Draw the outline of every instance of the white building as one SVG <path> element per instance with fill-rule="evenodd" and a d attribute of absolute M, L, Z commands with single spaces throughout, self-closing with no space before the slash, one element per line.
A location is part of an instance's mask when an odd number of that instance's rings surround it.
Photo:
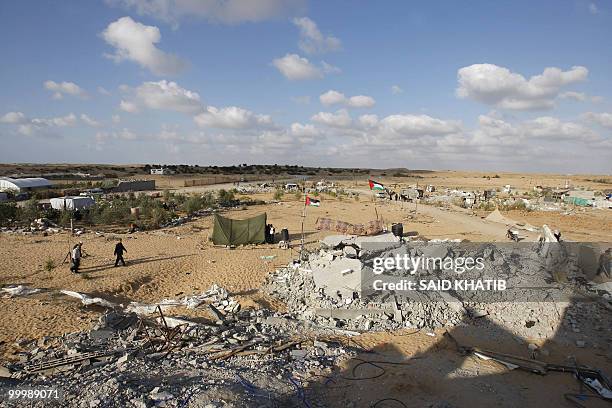
<path fill-rule="evenodd" d="M 153 175 L 169 175 L 173 174 L 173 171 L 171 169 L 165 168 L 153 168 L 150 170 L 150 174 Z"/>
<path fill-rule="evenodd" d="M 51 198 L 50 203 L 52 208 L 58 210 L 78 210 L 85 209 L 91 207 L 95 205 L 95 201 L 92 197 L 74 196 L 65 196 L 67 197 Z"/>
<path fill-rule="evenodd" d="M 13 191 L 17 193 L 27 192 L 35 190 L 44 189 L 49 189 L 52 185 L 50 181 L 46 179 L 42 178 L 25 178 L 17 179 L 4 177 L 0 179 L 0 191 Z"/>

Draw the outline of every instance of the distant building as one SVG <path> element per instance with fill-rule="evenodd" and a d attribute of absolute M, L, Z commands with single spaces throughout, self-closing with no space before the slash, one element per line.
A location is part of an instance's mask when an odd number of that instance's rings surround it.
<path fill-rule="evenodd" d="M 68 197 L 52 198 L 50 199 L 50 203 L 52 208 L 58 210 L 78 210 L 85 209 L 91 207 L 95 205 L 95 201 L 92 197 L 74 196 L 66 196 Z"/>
<path fill-rule="evenodd" d="M 13 178 L 5 178 L 0 178 L 0 191 L 13 191 L 17 193 L 29 192 L 32 191 L 46 189 L 50 188 L 52 185 L 50 181 L 46 179 L 42 178 L 23 178 L 19 179 Z"/>
<path fill-rule="evenodd" d="M 170 175 L 175 173 L 171 170 L 172 169 L 167 168 L 153 168 L 150 170 L 150 174 L 153 175 Z"/>
<path fill-rule="evenodd" d="M 113 190 L 113 192 L 127 192 L 146 191 L 150 191 L 155 190 L 156 186 L 155 184 L 155 180 L 120 180 L 117 185 Z"/>

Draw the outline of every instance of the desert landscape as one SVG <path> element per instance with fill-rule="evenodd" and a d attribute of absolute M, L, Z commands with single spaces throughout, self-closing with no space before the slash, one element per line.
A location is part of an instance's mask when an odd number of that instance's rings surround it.
<path fill-rule="evenodd" d="M 210 0 L 0 1 L 0 224 L 0 407 L 133 408 L 318 408 L 609 407 L 612 400 L 612 73 L 612 3 L 599 0 L 432 1 Z"/>
<path fill-rule="evenodd" d="M 135 193 L 164 205 L 190 197 L 222 197 L 229 190 L 233 196 L 230 205 L 185 210 L 185 206 L 175 209 L 175 218 L 158 227 L 148 226 L 145 213 L 118 223 L 92 225 L 83 213 L 71 228 L 39 220 L 24 228 L 25 223 L 2 226 L 0 255 L 3 261 L 0 284 L 7 292 L 0 300 L 4 314 L 0 336 L 1 357 L 16 376 L 25 363 L 72 344 L 65 336 L 103 331 L 100 322 L 109 313 L 136 313 L 139 319 L 151 319 L 158 313 L 154 305 L 161 305 L 164 317 L 190 325 L 230 324 L 232 314 L 202 305 L 192 307 L 167 301 L 201 296 L 212 288 L 222 288 L 243 314 L 273 316 L 290 338 L 305 337 L 318 344 L 340 344 L 347 356 L 335 357 L 333 366 L 313 366 L 299 374 L 303 389 L 317 404 L 356 404 L 379 401 L 390 406 L 409 397 L 415 405 L 439 404 L 451 400 L 456 407 L 466 404 L 512 406 L 523 402 L 562 405 L 568 403 L 568 390 L 581 388 L 572 375 L 552 373 L 546 376 L 508 370 L 502 363 L 459 354 L 454 348 L 453 341 L 516 356 L 593 367 L 605 371 L 610 367 L 610 277 L 602 274 L 588 276 L 596 301 L 587 307 L 595 307 L 599 323 L 591 326 L 581 308 L 574 312 L 572 303 L 537 303 L 505 308 L 490 304 L 483 317 L 465 309 L 456 316 L 460 321 L 414 320 L 407 316 L 399 321 L 373 316 L 365 329 L 358 329 L 361 320 L 324 319 L 294 309 L 302 288 L 279 295 L 273 281 L 283 270 L 294 270 L 295 262 L 332 249 L 324 244 L 339 233 L 319 228 L 318 219 L 328 218 L 354 224 L 380 219 L 384 230 L 377 234 L 388 237 L 393 224 L 402 223 L 405 241 L 510 243 L 508 231 L 519 227 L 522 242 L 537 242 L 545 234 L 541 225 L 562 233 L 563 241 L 594 243 L 605 249 L 612 243 L 612 213 L 608 210 L 553 201 L 546 210 L 537 207 L 545 193 L 532 194 L 535 186 L 564 187 L 606 193 L 611 181 L 604 176 L 577 176 L 451 172 L 421 172 L 369 170 L 367 177 L 354 178 L 348 170 L 336 179 L 330 173 L 301 178 L 287 174 L 256 182 L 237 181 L 186 187 L 187 176 L 171 175 L 150 177 L 144 174 L 131 176 L 136 179 L 154 179 L 159 189 Z M 275 244 L 266 243 L 229 246 L 212 243 L 216 213 L 231 219 L 248 219 L 264 212 L 277 230 Z M 367 182 L 374 179 L 385 186 L 385 193 L 431 186 L 420 198 L 391 199 L 386 195 L 377 197 Z M 187 331 L 169 358 L 192 360 L 194 348 Z M 67 254 L 76 242 L 82 242 L 83 256 L 78 274 L 70 272 Z M 497 191 L 497 196 L 479 204 L 467 205 L 456 197 L 487 190 Z M 300 364 L 314 357 L 306 342 L 285 358 Z M 114 267 L 114 245 L 120 237 L 126 249 L 127 266 Z M 228 392 L 227 386 L 207 388 L 197 401 L 212 401 Z M 332 388 L 345 376 L 363 377 L 363 392 L 347 384 Z M 282 228 L 288 230 L 289 244 L 285 247 L 277 246 Z M 279 395 L 262 399 L 247 392 L 246 397 L 279 405 Z M 352 366 L 361 361 L 383 361 L 367 367 L 357 372 Z M 280 389 L 254 374 L 253 384 Z M 130 371 L 129 363 L 111 363 L 119 372 Z M 304 197 L 318 198 L 319 206 L 305 206 Z M 237 356 L 233 366 L 246 368 L 250 365 Z M 376 393 L 372 388 L 382 380 L 385 392 Z M 42 370 L 53 379 L 66 375 Z M 73 179 L 52 182 L 62 188 Z M 488 216 L 499 210 L 503 222 Z M 208 364 L 197 358 L 193 370 Z M 529 206 L 507 203 L 525 199 Z M 95 200 L 115 200 L 110 193 Z M 385 364 L 383 377 L 378 378 L 380 364 Z M 484 379 L 490 392 L 481 393 Z M 590 406 L 598 406 L 598 398 L 591 398 Z M 513 194 L 501 192 L 509 184 Z M 308 274 L 308 265 L 296 270 Z M 16 170 L 3 165 L 5 174 Z M 523 322 L 534 318 L 533 328 Z M 142 228 L 127 230 L 136 222 Z M 33 199 L 16 205 L 27 207 Z M 290 328 L 308 323 L 303 329 Z M 405 304 L 406 314 L 412 306 Z"/>

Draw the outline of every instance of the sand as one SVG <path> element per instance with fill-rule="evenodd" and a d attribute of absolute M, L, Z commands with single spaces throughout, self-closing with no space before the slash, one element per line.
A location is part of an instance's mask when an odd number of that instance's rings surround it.
<path fill-rule="evenodd" d="M 0 234 L 0 257 L 3 261 L 0 271 L 0 286 L 20 284 L 43 289 L 42 293 L 24 297 L 0 297 L 0 306 L 3 311 L 0 334 L 0 352 L 6 356 L 13 350 L 13 343 L 21 339 L 31 339 L 88 329 L 104 310 L 98 307 L 84 307 L 76 300 L 57 293 L 61 288 L 81 292 L 124 304 L 134 301 L 149 303 L 203 292 L 215 283 L 224 287 L 247 308 L 266 307 L 283 310 L 283 305 L 261 293 L 260 289 L 269 272 L 295 258 L 297 249 L 282 250 L 273 245 L 250 246 L 232 249 L 214 247 L 208 240 L 212 225 L 212 217 L 208 216 L 175 228 L 124 235 L 88 232 L 77 238 L 70 238 L 66 232 L 48 236 Z M 459 238 L 477 241 L 505 241 L 506 226 L 488 222 L 465 211 L 443 210 L 435 207 L 420 205 L 415 215 L 414 205 L 391 202 L 373 202 L 370 197 L 362 195 L 359 201 L 352 199 L 336 200 L 323 195 L 321 207 L 308 207 L 304 225 L 307 246 L 317 247 L 319 240 L 332 232 L 315 230 L 316 217 L 330 217 L 360 224 L 375 218 L 377 214 L 387 222 L 404 222 L 404 232 L 434 238 Z M 523 219 L 537 226 L 545 221 L 565 232 L 567 227 L 575 227 L 567 235 L 582 238 L 612 241 L 609 212 L 591 210 L 588 214 L 562 216 L 557 213 L 509 213 L 505 215 L 518 220 Z M 281 203 L 249 207 L 245 210 L 230 210 L 226 215 L 235 218 L 246 218 L 265 211 L 277 230 L 288 227 L 293 243 L 299 242 L 303 203 L 292 195 L 287 195 Z M 68 263 L 60 264 L 69 248 L 69 239 L 73 244 L 78 239 L 83 240 L 85 253 L 80 275 L 69 273 Z M 113 252 L 115 241 L 121 235 L 127 250 L 127 267 L 113 268 Z M 59 266 L 51 271 L 45 270 L 45 264 L 50 258 Z M 189 311 L 191 316 L 206 315 L 205 311 Z M 269 195 L 250 195 L 254 198 L 269 198 Z M 274 260 L 265 260 L 260 257 L 274 255 Z M 186 313 L 181 308 L 170 313 Z"/>

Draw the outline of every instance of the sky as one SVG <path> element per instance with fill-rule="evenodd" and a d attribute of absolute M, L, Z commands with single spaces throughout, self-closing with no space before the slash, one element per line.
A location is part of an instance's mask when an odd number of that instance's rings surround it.
<path fill-rule="evenodd" d="M 449 1 L 249 0 L 22 0 L 0 2 L 0 149 L 0 162 L 146 163 L 217 165 L 248 164 L 294 164 L 310 166 L 472 170 L 612 174 L 612 2 L 602 0 L 482 1 L 460 2 Z"/>

